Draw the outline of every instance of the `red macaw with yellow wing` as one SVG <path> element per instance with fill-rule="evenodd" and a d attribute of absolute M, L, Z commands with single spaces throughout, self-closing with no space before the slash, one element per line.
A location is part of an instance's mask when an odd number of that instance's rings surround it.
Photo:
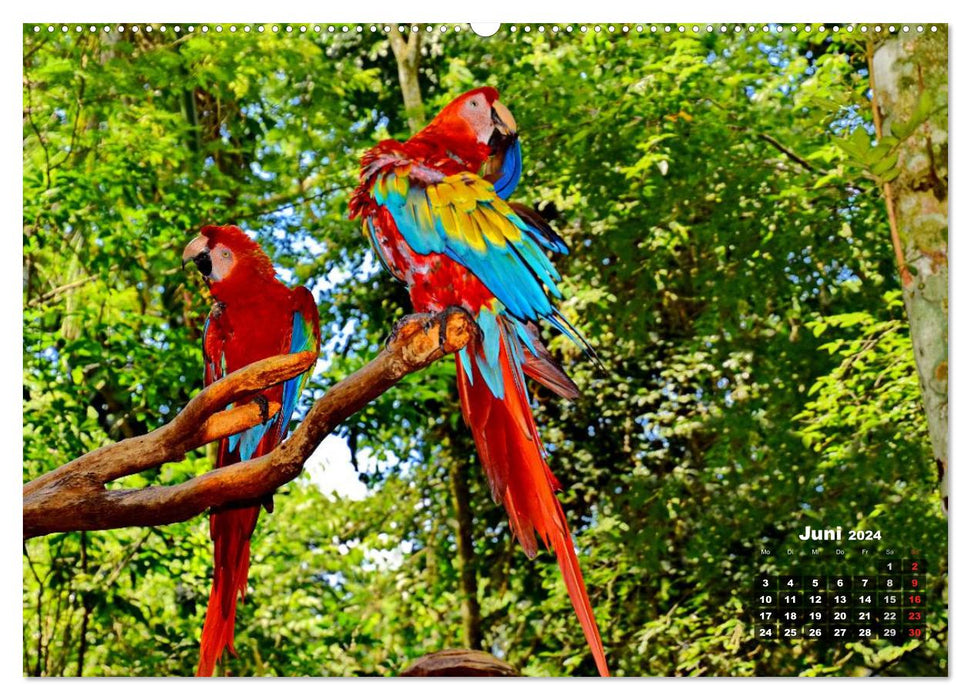
<path fill-rule="evenodd" d="M 455 305 L 475 317 L 481 336 L 457 353 L 456 362 L 462 413 L 471 430 L 495 500 L 504 502 L 514 534 L 530 558 L 537 553 L 536 533 L 547 548 L 553 548 L 575 610 L 601 675 L 608 675 L 602 642 L 588 597 L 565 515 L 555 493 L 561 487 L 550 471 L 529 403 L 525 374 L 567 399 L 577 398 L 579 391 L 544 347 L 535 324 L 545 320 L 593 356 L 592 349 L 550 300 L 562 296 L 556 285 L 560 278 L 546 252 L 567 253 L 566 244 L 533 209 L 506 201 L 521 177 L 521 155 L 514 119 L 494 88 L 484 87 L 465 93 L 451 102 L 425 128 L 403 143 L 387 139 L 363 155 L 360 183 L 350 202 L 351 217 L 363 219 L 363 229 L 385 267 L 407 286 L 416 312 L 440 312 Z"/>

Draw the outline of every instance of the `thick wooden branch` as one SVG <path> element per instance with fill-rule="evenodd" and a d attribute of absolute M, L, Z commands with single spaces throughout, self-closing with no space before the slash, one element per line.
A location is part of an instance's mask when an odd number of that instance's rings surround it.
<path fill-rule="evenodd" d="M 316 402 L 294 434 L 267 455 L 199 475 L 182 484 L 133 490 L 106 489 L 107 482 L 169 462 L 181 461 L 188 452 L 204 444 L 256 425 L 260 419 L 258 407 L 248 403 L 227 411 L 221 410 L 228 404 L 297 375 L 306 370 L 315 359 L 310 352 L 269 358 L 237 371 L 203 390 L 168 424 L 150 433 L 95 450 L 23 486 L 24 539 L 55 532 L 79 531 L 168 524 L 189 519 L 212 507 L 257 500 L 297 477 L 314 449 L 340 424 L 407 375 L 464 346 L 475 331 L 474 321 L 464 311 L 452 310 L 439 315 L 417 314 L 402 319 L 383 351 L 363 368 L 338 383 Z M 279 406 L 270 404 L 271 414 L 279 410 Z"/>

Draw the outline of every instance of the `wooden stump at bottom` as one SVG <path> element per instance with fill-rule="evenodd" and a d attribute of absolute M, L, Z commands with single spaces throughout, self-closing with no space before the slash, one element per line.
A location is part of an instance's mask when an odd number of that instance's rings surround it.
<path fill-rule="evenodd" d="M 484 651 L 464 649 L 455 649 L 431 653 L 419 658 L 401 673 L 401 676 L 412 677 L 511 677 L 520 675 L 516 669 L 507 663 Z"/>

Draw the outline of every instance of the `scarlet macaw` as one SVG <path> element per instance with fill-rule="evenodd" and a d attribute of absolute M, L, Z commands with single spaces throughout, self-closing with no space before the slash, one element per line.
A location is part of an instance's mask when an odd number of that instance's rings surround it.
<path fill-rule="evenodd" d="M 235 226 L 205 226 L 183 251 L 183 266 L 191 259 L 203 275 L 215 302 L 204 326 L 203 352 L 205 385 L 254 362 L 271 356 L 306 351 L 319 353 L 320 339 L 318 311 L 311 292 L 302 286 L 291 289 L 277 279 L 272 262 L 258 244 Z M 260 504 L 246 506 L 214 508 L 210 516 L 210 532 L 214 545 L 214 578 L 203 629 L 197 676 L 212 676 L 215 664 L 227 646 L 232 654 L 237 594 L 244 597 L 248 573 L 250 540 L 259 514 Z M 258 403 L 265 415 L 269 401 L 281 404 L 278 413 L 261 424 L 219 441 L 216 468 L 267 454 L 285 438 L 295 406 L 312 373 L 312 367 L 299 376 L 255 394 L 251 400 Z M 264 503 L 271 510 L 272 496 Z"/>
<path fill-rule="evenodd" d="M 482 336 L 457 353 L 456 362 L 462 413 L 471 430 L 495 500 L 504 502 L 513 532 L 530 558 L 537 554 L 535 531 L 547 548 L 554 548 L 566 586 L 601 675 L 608 675 L 603 647 L 563 510 L 554 492 L 561 487 L 550 471 L 529 405 L 524 373 L 566 398 L 576 398 L 580 393 L 542 344 L 535 323 L 544 319 L 591 354 L 593 350 L 550 301 L 550 297 L 563 298 L 555 283 L 561 279 L 543 250 L 566 254 L 566 243 L 532 209 L 505 201 L 521 179 L 521 161 L 515 121 L 491 86 L 470 91 L 453 100 L 427 126 L 405 142 L 385 140 L 362 156 L 360 182 L 350 201 L 350 218 L 362 217 L 363 230 L 386 269 L 407 285 L 416 312 L 440 312 L 453 305 L 467 310 L 476 320 Z"/>

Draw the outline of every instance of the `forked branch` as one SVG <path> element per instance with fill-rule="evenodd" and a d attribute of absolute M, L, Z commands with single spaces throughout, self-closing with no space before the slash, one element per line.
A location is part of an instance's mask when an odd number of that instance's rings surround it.
<path fill-rule="evenodd" d="M 106 483 L 170 462 L 181 461 L 190 450 L 253 426 L 260 422 L 259 406 L 249 403 L 224 411 L 226 405 L 304 372 L 315 359 L 311 353 L 277 356 L 248 366 L 210 385 L 191 400 L 171 422 L 153 432 L 95 450 L 23 486 L 23 535 L 25 539 L 56 532 L 95 530 L 134 526 L 160 525 L 186 520 L 212 507 L 257 500 L 297 477 L 311 454 L 337 426 L 406 376 L 463 347 L 471 339 L 475 326 L 469 315 L 457 309 L 439 315 L 417 314 L 402 319 L 385 348 L 370 363 L 334 386 L 312 408 L 291 437 L 264 456 L 204 473 L 178 485 L 137 489 L 107 489 Z M 270 416 L 279 411 L 279 404 L 269 405 Z"/>

